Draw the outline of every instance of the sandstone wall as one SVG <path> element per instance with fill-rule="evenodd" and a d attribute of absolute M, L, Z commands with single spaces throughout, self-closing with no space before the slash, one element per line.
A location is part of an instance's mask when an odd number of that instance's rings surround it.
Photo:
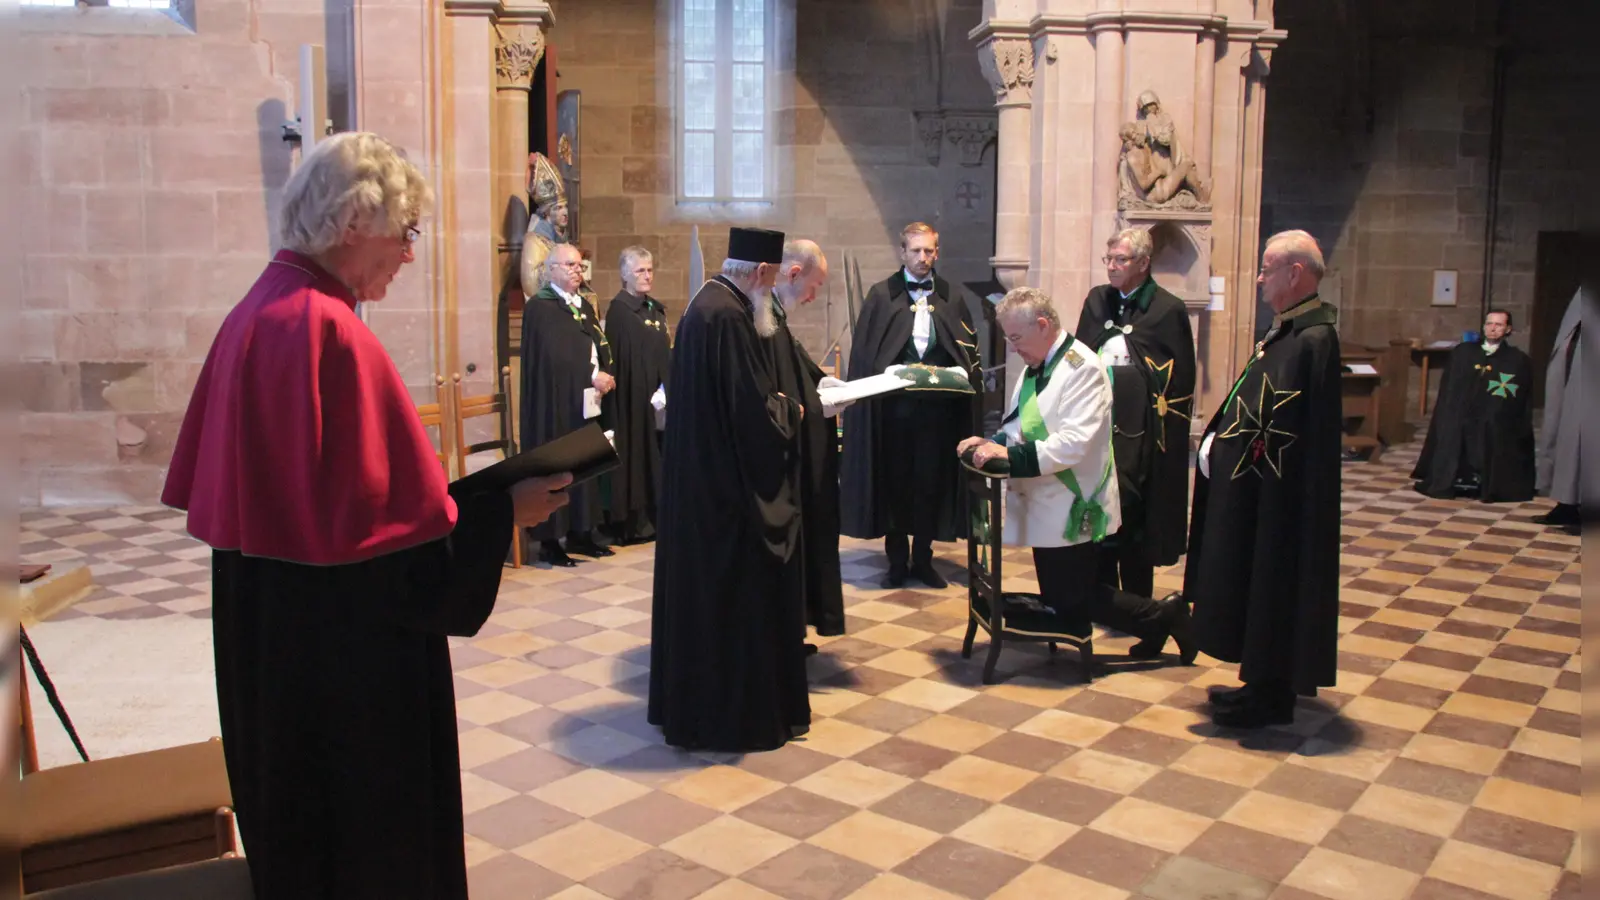
<path fill-rule="evenodd" d="M 383 132 L 426 166 L 425 6 L 412 0 L 207 0 L 192 29 L 108 20 L 106 8 L 33 16 L 25 42 L 22 183 L 27 185 L 21 330 L 23 415 L 20 499 L 24 505 L 89 505 L 156 502 L 176 430 L 210 341 L 225 314 L 249 287 L 273 248 L 272 209 L 294 158 L 280 126 L 293 115 L 299 45 L 324 44 L 340 124 Z M 911 0 L 791 0 L 794 50 L 784 61 L 780 140 L 788 168 L 780 201 L 759 223 L 816 239 L 835 261 L 833 277 L 817 303 L 794 316 L 795 330 L 818 356 L 845 321 L 841 252 L 857 252 L 868 284 L 893 272 L 895 234 L 908 220 L 927 219 L 943 230 L 945 274 L 966 281 L 987 278 L 993 218 L 993 145 L 964 161 L 957 145 L 945 141 L 936 166 L 918 132 L 912 110 L 942 106 L 983 110 L 994 104 L 966 34 L 979 20 L 979 0 L 953 0 L 942 23 Z M 584 244 L 597 252 L 597 289 L 607 298 L 618 288 L 614 259 L 625 244 L 641 242 L 658 254 L 658 294 L 676 314 L 687 300 L 688 233 L 698 220 L 709 267 L 719 264 L 729 220 L 681 213 L 671 201 L 671 96 L 664 63 L 671 3 L 649 0 L 554 2 L 561 88 L 583 91 Z M 372 325 L 419 398 L 432 382 L 439 313 L 428 301 L 438 267 L 426 240 L 420 258 L 371 312 Z M 494 323 L 471 321 L 465 304 L 459 325 L 463 362 L 484 355 Z M 462 212 L 482 207 L 476 197 L 464 197 Z"/>
<path fill-rule="evenodd" d="M 919 133 L 913 110 L 938 107 L 993 110 L 994 96 L 981 75 L 975 50 L 965 35 L 980 20 L 980 0 L 954 0 L 944 23 L 917 13 L 926 5 L 907 0 L 791 0 L 794 32 L 793 59 L 781 60 L 783 89 L 778 128 L 781 158 L 789 163 L 778 205 L 750 222 L 818 241 L 831 261 L 830 281 L 815 303 L 792 316 L 791 325 L 814 355 L 821 356 L 845 322 L 844 251 L 858 256 L 864 287 L 894 272 L 899 228 L 920 218 L 941 228 L 941 273 L 955 279 L 987 280 L 993 245 L 994 146 L 966 165 L 959 147 L 946 138 L 935 166 Z M 612 0 L 606 3 L 557 3 L 558 22 L 550 41 L 557 51 L 561 88 L 582 90 L 583 154 L 582 244 L 595 252 L 595 290 L 607 300 L 621 287 L 615 264 L 622 247 L 639 242 L 656 254 L 656 294 L 676 317 L 689 297 L 688 270 L 690 228 L 698 222 L 708 271 L 714 272 L 725 252 L 728 218 L 673 208 L 671 86 L 668 77 L 669 6 L 651 0 Z"/>
<path fill-rule="evenodd" d="M 1381 345 L 1391 338 L 1454 339 L 1479 327 L 1488 200 L 1497 3 L 1492 0 L 1428 0 L 1424 2 L 1278 3 L 1276 16 L 1291 38 L 1276 54 L 1269 84 L 1263 212 L 1264 231 L 1303 226 L 1325 243 L 1347 340 Z M 1527 347 L 1538 233 L 1568 230 L 1597 221 L 1586 176 L 1600 127 L 1589 109 L 1600 86 L 1600 58 L 1581 44 L 1589 32 L 1578 20 L 1594 18 L 1592 5 L 1522 0 L 1510 4 L 1510 58 L 1505 85 L 1504 147 L 1491 303 L 1511 309 L 1521 332 L 1514 340 Z M 1431 306 L 1433 272 L 1438 268 L 1458 271 L 1458 299 L 1454 307 Z"/>

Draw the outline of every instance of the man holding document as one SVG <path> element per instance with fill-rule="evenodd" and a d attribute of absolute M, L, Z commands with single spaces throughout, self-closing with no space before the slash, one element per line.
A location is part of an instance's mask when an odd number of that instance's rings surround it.
<path fill-rule="evenodd" d="M 853 408 L 845 415 L 844 452 L 840 484 L 843 534 L 862 539 L 884 538 L 889 568 L 883 587 L 901 588 L 910 576 L 935 589 L 948 585 L 932 566 L 934 540 L 957 541 L 967 534 L 964 482 L 951 448 L 972 430 L 975 396 L 970 383 L 979 364 L 968 291 L 935 275 L 939 234 L 920 221 L 903 228 L 899 250 L 905 267 L 870 289 L 854 326 L 849 368 L 851 383 L 895 368 L 916 380 L 905 388 Z"/>
<path fill-rule="evenodd" d="M 600 332 L 593 308 L 577 293 L 582 279 L 580 250 L 569 244 L 555 244 L 546 260 L 546 284 L 526 304 L 523 315 L 521 416 L 520 445 L 526 448 L 537 447 L 573 431 L 601 415 L 601 398 L 615 386 L 614 379 L 602 369 L 595 335 Z M 569 490 L 569 506 L 529 532 L 540 544 L 539 561 L 563 568 L 577 565 L 567 551 L 593 557 L 612 555 L 612 551 L 598 546 L 592 533 L 601 516 L 601 499 L 597 485 L 576 485 Z"/>
<path fill-rule="evenodd" d="M 734 227 L 722 273 L 704 284 L 689 304 L 677 330 L 669 378 L 672 396 L 664 437 L 653 604 L 648 721 L 662 728 L 667 744 L 693 750 L 744 752 L 775 749 L 809 730 L 810 712 L 803 645 L 805 613 L 798 570 L 800 441 L 805 408 L 779 386 L 765 339 L 777 334 L 776 314 L 770 297 L 784 252 L 781 232 Z"/>

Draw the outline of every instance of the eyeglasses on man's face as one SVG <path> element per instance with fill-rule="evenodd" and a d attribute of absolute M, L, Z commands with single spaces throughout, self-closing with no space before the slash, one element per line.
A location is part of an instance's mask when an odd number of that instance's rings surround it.
<path fill-rule="evenodd" d="M 415 244 L 420 237 L 422 233 L 419 228 L 413 225 L 407 227 L 403 233 L 404 240 L 408 245 Z"/>
<path fill-rule="evenodd" d="M 558 261 L 551 263 L 555 267 L 569 269 L 581 269 L 583 264 L 581 260 L 577 261 Z"/>
<path fill-rule="evenodd" d="M 1135 260 L 1133 257 L 1122 255 L 1106 255 L 1102 257 L 1102 264 L 1109 266 L 1114 265 L 1118 267 L 1123 267 L 1128 265 Z"/>

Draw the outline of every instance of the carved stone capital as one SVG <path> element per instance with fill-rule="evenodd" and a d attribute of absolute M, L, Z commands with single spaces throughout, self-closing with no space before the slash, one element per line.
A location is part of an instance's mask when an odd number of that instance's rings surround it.
<path fill-rule="evenodd" d="M 1024 104 L 1031 103 L 1031 91 L 1034 79 L 1034 52 L 1031 40 L 1017 37 L 995 37 L 979 49 L 980 65 L 988 82 L 995 93 L 997 103 L 1011 103 Z"/>
<path fill-rule="evenodd" d="M 996 112 L 989 110 L 957 109 L 926 109 L 914 111 L 916 130 L 929 164 L 936 167 L 941 163 L 943 146 L 947 142 L 958 150 L 961 165 L 969 167 L 981 166 L 984 149 L 997 138 L 998 124 Z"/>
<path fill-rule="evenodd" d="M 919 110 L 914 112 L 918 139 L 922 143 L 927 161 L 931 165 L 937 167 L 941 161 L 943 140 L 945 132 L 944 110 Z"/>
<path fill-rule="evenodd" d="M 544 55 L 545 37 L 542 28 L 532 25 L 526 25 L 507 27 L 496 24 L 494 53 L 497 89 L 531 90 L 533 72 Z"/>
<path fill-rule="evenodd" d="M 981 166 L 984 149 L 998 137 L 998 120 L 992 116 L 951 115 L 946 117 L 944 124 L 944 136 L 959 151 L 961 165 L 969 167 Z"/>

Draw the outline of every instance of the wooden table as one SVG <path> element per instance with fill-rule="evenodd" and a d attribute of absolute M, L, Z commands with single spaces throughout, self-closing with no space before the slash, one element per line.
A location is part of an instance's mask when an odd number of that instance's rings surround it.
<path fill-rule="evenodd" d="M 1430 367 L 1434 360 L 1445 361 L 1456 345 L 1452 344 L 1448 346 L 1439 347 L 1427 345 L 1413 346 L 1411 353 L 1412 360 L 1420 365 L 1421 370 L 1418 412 L 1420 416 L 1426 418 L 1428 411 L 1428 387 Z"/>

